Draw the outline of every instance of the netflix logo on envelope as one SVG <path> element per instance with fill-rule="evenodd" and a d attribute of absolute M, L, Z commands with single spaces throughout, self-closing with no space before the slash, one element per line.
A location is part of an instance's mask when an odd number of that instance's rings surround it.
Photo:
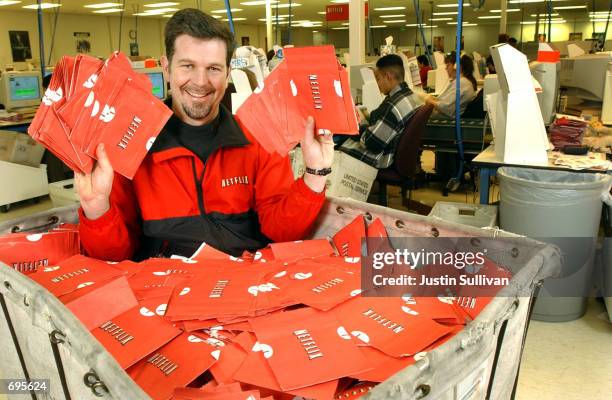
<path fill-rule="evenodd" d="M 341 322 L 347 336 L 354 336 L 366 345 L 374 347 L 392 357 L 401 357 L 418 353 L 429 345 L 452 331 L 452 328 L 440 324 L 414 310 L 401 298 L 375 298 L 357 297 L 335 307 L 331 312 Z"/>
<path fill-rule="evenodd" d="M 282 390 L 289 390 L 301 388 L 337 379 L 353 374 L 365 371 L 369 368 L 366 360 L 353 337 L 341 334 L 341 325 L 331 313 L 323 313 L 313 309 L 305 308 L 259 318 L 250 321 L 258 341 L 260 348 L 268 362 Z"/>
<path fill-rule="evenodd" d="M 39 269 L 54 265 L 72 256 L 79 254 L 80 249 L 78 231 L 76 230 L 63 230 L 59 231 L 52 231 L 47 233 L 27 234 L 9 234 L 0 237 L 0 260 L 9 266 L 23 273 L 27 274 L 32 273 Z"/>
<path fill-rule="evenodd" d="M 160 348 L 182 332 L 164 320 L 153 311 L 137 306 L 103 323 L 91 331 L 93 335 L 113 356 L 122 368 L 126 369 L 154 351 Z"/>
<path fill-rule="evenodd" d="M 80 255 L 76 255 L 59 263 L 58 265 L 45 267 L 28 276 L 58 297 L 62 296 L 98 282 L 106 281 L 121 276 L 125 275 L 125 272 L 115 268 L 106 262 L 97 260 Z"/>
<path fill-rule="evenodd" d="M 155 400 L 165 400 L 171 398 L 175 388 L 186 386 L 213 365 L 219 357 L 220 350 L 214 348 L 198 337 L 187 333 L 183 333 L 130 368 L 127 372 L 145 392 Z"/>
<path fill-rule="evenodd" d="M 285 156 L 303 137 L 306 119 L 310 116 L 314 117 L 316 133 L 358 134 L 358 124 L 348 81 L 348 75 L 336 58 L 333 46 L 319 46 L 317 47 L 291 48 L 285 49 L 284 60 L 268 76 L 238 110 L 236 117 L 244 127 L 255 136 L 259 143 L 269 152 L 275 151 Z"/>

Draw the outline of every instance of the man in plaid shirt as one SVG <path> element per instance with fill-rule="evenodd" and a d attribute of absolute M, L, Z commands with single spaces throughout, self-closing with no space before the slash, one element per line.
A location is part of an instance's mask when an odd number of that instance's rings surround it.
<path fill-rule="evenodd" d="M 380 58 L 376 64 L 375 76 L 380 90 L 386 97 L 378 108 L 371 112 L 369 118 L 369 125 L 360 125 L 360 137 L 354 139 L 350 136 L 338 149 L 370 165 L 380 169 L 386 168 L 392 165 L 396 148 L 400 134 L 404 131 L 406 125 L 422 102 L 410 89 L 404 79 L 404 68 L 402 59 L 393 53 Z"/>

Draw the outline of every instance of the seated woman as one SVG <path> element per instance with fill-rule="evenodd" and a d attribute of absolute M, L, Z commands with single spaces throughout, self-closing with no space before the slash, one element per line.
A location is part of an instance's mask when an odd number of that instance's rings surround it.
<path fill-rule="evenodd" d="M 456 86 L 455 80 L 456 76 L 455 59 L 455 53 L 453 52 L 445 57 L 446 70 L 450 79 L 449 83 L 443 91 L 436 97 L 429 95 L 422 94 L 424 102 L 434 105 L 434 111 L 431 117 L 446 118 L 455 118 L 455 112 Z M 468 104 L 475 98 L 477 91 L 477 82 L 473 75 L 474 67 L 472 60 L 469 56 L 463 55 L 460 60 L 461 67 L 460 90 L 460 113 L 463 113 Z"/>

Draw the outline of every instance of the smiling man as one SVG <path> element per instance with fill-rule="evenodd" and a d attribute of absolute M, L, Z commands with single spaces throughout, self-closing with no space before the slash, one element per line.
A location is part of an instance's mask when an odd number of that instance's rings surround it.
<path fill-rule="evenodd" d="M 234 38 L 225 25 L 198 10 L 182 9 L 168 21 L 165 30 L 166 55 L 160 59 L 165 75 L 170 84 L 171 98 L 167 103 L 174 113 L 156 140 L 132 181 L 115 174 L 102 145 L 97 150 L 97 165 L 90 175 L 76 174 L 76 185 L 81 199 L 80 228 L 82 244 L 88 255 L 105 260 L 142 259 L 147 257 L 177 255 L 190 256 L 203 242 L 233 255 L 262 248 L 272 241 L 287 241 L 301 239 L 307 235 L 324 201 L 325 174 L 329 173 L 333 157 L 333 142 L 329 136 L 314 136 L 314 122 L 309 118 L 301 145 L 304 159 L 309 172 L 294 182 L 288 158 L 268 154 L 220 102 L 228 85 L 230 59 L 234 50 Z"/>

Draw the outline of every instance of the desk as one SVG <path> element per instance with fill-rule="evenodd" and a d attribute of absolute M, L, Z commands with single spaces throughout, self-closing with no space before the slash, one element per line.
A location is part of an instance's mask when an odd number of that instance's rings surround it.
<path fill-rule="evenodd" d="M 6 130 L 19 132 L 26 133 L 29 126 L 33 119 L 34 118 L 28 118 L 18 121 L 0 121 L 0 130 Z"/>
<path fill-rule="evenodd" d="M 608 169 L 598 168 L 579 170 L 571 169 L 567 167 L 554 164 L 555 157 L 561 153 L 555 152 L 548 152 L 549 156 L 548 165 L 544 166 L 538 165 L 525 165 L 507 164 L 496 157 L 494 145 L 490 145 L 476 157 L 472 161 L 472 165 L 479 169 L 480 197 L 480 204 L 489 204 L 489 185 L 490 177 L 495 176 L 498 168 L 504 166 L 528 168 L 566 171 L 571 172 L 598 173 L 608 173 Z"/>

